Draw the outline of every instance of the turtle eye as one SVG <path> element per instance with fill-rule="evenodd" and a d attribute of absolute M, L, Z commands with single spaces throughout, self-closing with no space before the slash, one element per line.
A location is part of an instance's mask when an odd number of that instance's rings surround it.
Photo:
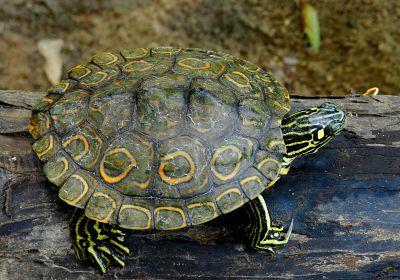
<path fill-rule="evenodd" d="M 332 134 L 336 134 L 340 132 L 342 127 L 342 124 L 338 122 L 335 122 L 331 124 L 330 129 L 330 130 Z"/>

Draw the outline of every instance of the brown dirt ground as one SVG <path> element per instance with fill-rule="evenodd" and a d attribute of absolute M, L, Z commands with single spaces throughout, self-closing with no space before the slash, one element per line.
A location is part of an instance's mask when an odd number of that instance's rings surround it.
<path fill-rule="evenodd" d="M 43 71 L 44 60 L 38 51 L 37 45 L 40 40 L 48 38 L 63 39 L 65 44 L 63 50 L 64 70 L 88 60 L 92 54 L 103 51 L 131 47 L 148 47 L 166 45 L 190 46 L 224 51 L 249 60 L 272 72 L 278 79 L 286 84 L 292 93 L 307 95 L 345 95 L 351 88 L 360 93 L 376 85 L 384 94 L 399 94 L 400 68 L 400 1 L 358 0 L 351 1 L 339 0 L 308 0 L 318 11 L 321 33 L 321 48 L 319 54 L 313 54 L 309 49 L 307 40 L 304 35 L 301 17 L 301 1 L 245 0 L 153 0 L 74 0 L 66 1 L 44 0 L 0 0 L 0 89 L 44 90 L 50 85 Z"/>

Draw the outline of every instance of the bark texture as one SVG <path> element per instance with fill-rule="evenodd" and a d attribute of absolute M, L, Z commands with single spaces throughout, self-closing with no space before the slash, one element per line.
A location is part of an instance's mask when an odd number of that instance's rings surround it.
<path fill-rule="evenodd" d="M 289 279 L 293 278 L 322 279 L 342 278 L 347 279 L 374 279 L 400 278 L 400 97 L 390 96 L 370 97 L 316 98 L 292 97 L 293 110 L 320 104 L 325 101 L 334 102 L 349 114 L 345 130 L 326 147 L 315 155 L 296 160 L 290 172 L 275 185 L 266 196 L 271 214 L 288 224 L 293 217 L 294 221 L 293 234 L 288 244 L 274 257 L 251 250 L 243 245 L 243 211 L 239 210 L 203 225 L 179 231 L 167 232 L 136 232 L 129 235 L 128 240 L 132 253 L 126 261 L 127 267 L 123 270 L 113 269 L 103 278 L 140 279 L 228 278 L 239 279 Z M 42 97 L 44 93 L 13 91 L 0 91 L 0 202 L 2 206 L 0 213 L 0 279 L 33 279 L 37 278 L 70 279 L 99 279 L 98 272 L 87 266 L 76 263 L 70 251 L 70 240 L 68 232 L 68 222 L 73 210 L 57 198 L 57 190 L 44 178 L 40 162 L 31 150 L 32 140 L 26 130 L 32 104 Z"/>

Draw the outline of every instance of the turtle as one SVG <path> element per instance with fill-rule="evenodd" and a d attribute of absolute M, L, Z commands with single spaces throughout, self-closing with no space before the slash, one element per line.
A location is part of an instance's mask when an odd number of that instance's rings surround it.
<path fill-rule="evenodd" d="M 248 61 L 220 52 L 194 48 L 157 47 L 153 48 L 133 48 L 96 54 L 89 63 L 76 66 L 68 71 L 66 79 L 48 89 L 48 94 L 32 108 L 33 112 L 28 127 L 35 141 L 31 147 L 43 163 L 43 170 L 48 180 L 58 187 L 59 198 L 76 209 L 69 223 L 73 252 L 77 261 L 90 263 L 104 273 L 113 265 L 125 267 L 125 258 L 130 252 L 125 243 L 126 233 L 142 230 L 176 230 L 204 223 L 244 206 L 250 218 L 246 229 L 249 245 L 258 250 L 274 253 L 279 247 L 287 243 L 292 230 L 293 220 L 287 230 L 270 216 L 264 194 L 281 176 L 286 175 L 294 159 L 317 151 L 343 130 L 346 113 L 330 102 L 292 113 L 288 91 L 266 71 Z"/>

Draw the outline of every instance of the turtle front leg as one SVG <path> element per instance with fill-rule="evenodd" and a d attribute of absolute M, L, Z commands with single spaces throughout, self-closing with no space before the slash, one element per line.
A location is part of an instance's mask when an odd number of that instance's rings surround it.
<path fill-rule="evenodd" d="M 258 250 L 265 250 L 270 252 L 274 255 L 276 248 L 287 243 L 289 239 L 292 229 L 293 225 L 293 219 L 287 232 L 285 233 L 282 225 L 271 222 L 271 218 L 266 204 L 264 198 L 260 193 L 255 199 L 250 201 L 246 206 L 246 211 L 248 214 L 250 222 L 246 229 L 249 243 L 254 248 Z"/>
<path fill-rule="evenodd" d="M 106 273 L 108 269 L 113 263 L 123 268 L 125 264 L 124 260 L 125 256 L 129 254 L 129 249 L 124 245 L 125 233 L 118 227 L 112 226 L 108 224 L 98 222 L 94 220 L 87 218 L 81 209 L 76 209 L 69 225 L 70 227 L 70 233 L 73 243 L 73 252 L 76 259 L 79 263 L 89 262 L 98 268 L 102 274 Z"/>

